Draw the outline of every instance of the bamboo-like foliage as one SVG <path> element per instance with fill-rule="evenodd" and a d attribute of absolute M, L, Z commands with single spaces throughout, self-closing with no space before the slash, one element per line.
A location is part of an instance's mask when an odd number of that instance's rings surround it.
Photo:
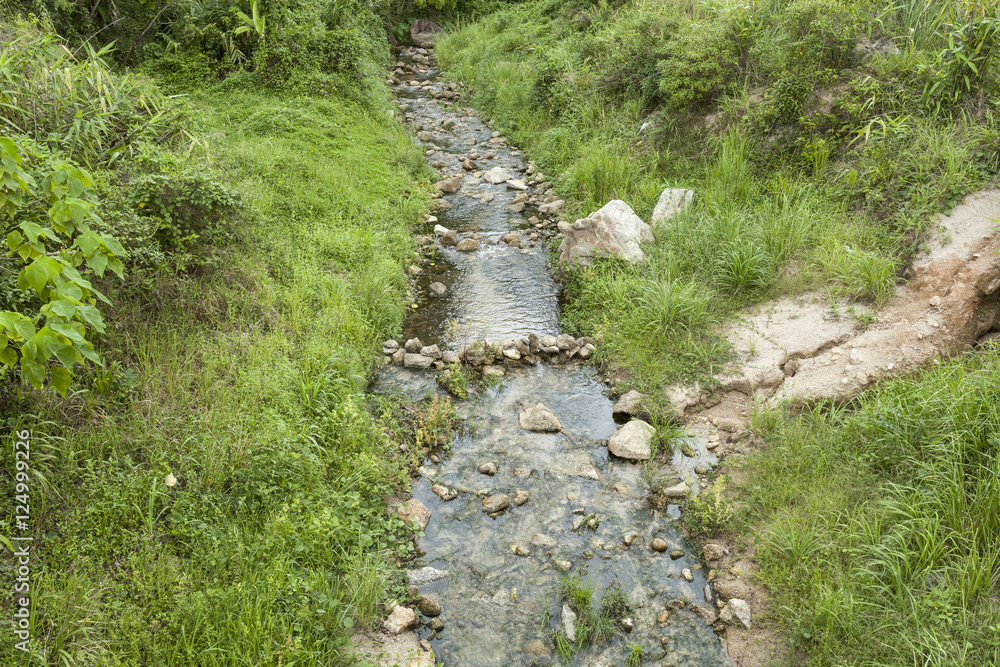
<path fill-rule="evenodd" d="M 0 132 L 27 136 L 63 153 L 65 157 L 91 168 L 112 163 L 130 152 L 140 139 L 162 144 L 186 136 L 187 114 L 184 101 L 176 96 L 165 96 L 152 82 L 134 75 L 113 73 L 104 58 L 114 46 L 108 45 L 97 51 L 85 44 L 86 57 L 78 57 L 58 41 L 55 34 L 30 30 L 23 33 L 0 49 Z"/>

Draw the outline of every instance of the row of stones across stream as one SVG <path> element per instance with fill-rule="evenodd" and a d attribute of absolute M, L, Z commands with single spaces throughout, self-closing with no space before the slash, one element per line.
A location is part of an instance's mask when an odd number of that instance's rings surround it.
<path fill-rule="evenodd" d="M 507 340 L 497 344 L 486 341 L 475 342 L 456 351 L 441 348 L 436 344 L 425 346 L 419 338 L 410 339 L 402 346 L 395 340 L 384 341 L 382 349 L 385 363 L 420 369 L 439 368 L 461 362 L 473 366 L 493 365 L 496 361 L 509 366 L 536 365 L 546 356 L 556 363 L 563 363 L 575 358 L 586 360 L 591 357 L 596 348 L 594 338 L 584 336 L 578 339 L 566 334 L 538 336 L 534 333 L 516 340 Z"/>

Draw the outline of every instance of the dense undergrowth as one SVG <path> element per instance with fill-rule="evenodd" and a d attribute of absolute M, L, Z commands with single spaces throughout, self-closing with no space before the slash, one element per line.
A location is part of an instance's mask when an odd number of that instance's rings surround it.
<path fill-rule="evenodd" d="M 78 364 L 66 398 L 22 385 L 16 369 L 0 378 L 0 411 L 8 434 L 0 454 L 0 496 L 15 497 L 13 431 L 30 430 L 30 525 L 27 532 L 14 527 L 13 509 L 0 520 L 0 542 L 32 535 L 29 659 L 16 648 L 11 624 L 3 623 L 2 663 L 51 665 L 348 665 L 346 640 L 355 629 L 378 623 L 385 598 L 401 594 L 395 564 L 412 550 L 412 530 L 385 511 L 385 495 L 405 483 L 412 462 L 398 447 L 415 441 L 411 419 L 392 404 L 364 394 L 378 344 L 399 329 L 406 285 L 401 263 L 414 252 L 410 231 L 428 205 L 423 156 L 392 115 L 387 92 L 371 84 L 382 42 L 346 77 L 337 67 L 302 65 L 277 91 L 262 73 L 247 67 L 219 82 L 190 71 L 185 79 L 168 60 L 158 73 L 173 92 L 185 84 L 186 98 L 168 97 L 149 79 L 122 73 L 109 61 L 116 53 L 66 49 L 43 22 L 13 21 L 2 24 L 7 82 L 0 107 L 4 135 L 23 148 L 73 161 L 93 176 L 92 224 L 124 245 L 124 276 L 95 281 L 110 303 L 98 303 L 107 328 L 87 331 L 102 362 Z M 38 303 L 4 274 L 3 308 L 30 314 Z M 0 572 L 10 582 L 18 561 L 4 547 Z M 3 616 L 10 618 L 18 599 L 9 586 L 0 598 Z M 25 62 L 39 75 L 35 83 L 17 76 Z M 194 50 L 176 57 L 193 61 L 209 57 Z M 352 92 L 338 92 L 352 76 L 359 81 Z"/>
<path fill-rule="evenodd" d="M 553 177 L 572 214 L 583 216 L 617 197 L 647 218 L 664 186 L 695 189 L 695 206 L 675 223 L 657 231 L 646 265 L 636 271 L 608 262 L 579 273 L 568 282 L 565 325 L 579 332 L 605 335 L 604 358 L 615 359 L 646 388 L 710 374 L 727 353 L 710 326 L 738 306 L 774 295 L 821 287 L 836 296 L 881 302 L 890 296 L 899 275 L 917 248 L 932 214 L 950 210 L 963 195 L 989 182 L 997 174 L 1000 130 L 992 108 L 997 98 L 1000 38 L 997 9 L 985 3 L 776 0 L 741 2 L 638 1 L 625 3 L 542 0 L 513 6 L 451 32 L 436 51 L 448 73 L 471 84 L 473 102 Z"/>
<path fill-rule="evenodd" d="M 941 364 L 916 378 L 898 379 L 884 384 L 878 391 L 842 408 L 818 407 L 790 419 L 780 412 L 762 411 L 753 416 L 754 431 L 766 442 L 764 449 L 744 461 L 750 480 L 746 490 L 744 518 L 757 526 L 757 550 L 764 578 L 774 596 L 775 615 L 789 628 L 790 639 L 814 665 L 1000 665 L 1000 419 L 997 377 L 1000 372 L 1000 350 L 994 348 Z"/>

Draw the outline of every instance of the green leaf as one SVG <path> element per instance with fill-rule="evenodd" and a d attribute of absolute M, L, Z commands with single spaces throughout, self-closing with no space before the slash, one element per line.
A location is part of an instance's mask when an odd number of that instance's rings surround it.
<path fill-rule="evenodd" d="M 102 238 L 105 245 L 113 254 L 119 257 L 123 257 L 127 254 L 126 252 L 117 239 L 110 235 L 104 234 Z"/>
<path fill-rule="evenodd" d="M 72 368 L 77 362 L 82 360 L 79 354 L 71 345 L 59 344 L 52 345 L 52 350 L 55 355 L 66 368 Z"/>
<path fill-rule="evenodd" d="M 58 288 L 57 295 L 74 303 L 79 304 L 83 298 L 83 292 L 80 286 L 73 282 L 68 282 Z M 63 273 L 66 274 L 69 268 L 64 266 Z"/>
<path fill-rule="evenodd" d="M 18 359 L 16 351 L 10 347 L 5 347 L 0 353 L 0 361 L 11 368 L 16 364 Z"/>
<path fill-rule="evenodd" d="M 37 389 L 41 389 L 44 383 L 45 375 L 45 371 L 43 365 L 34 361 L 29 361 L 23 360 L 21 365 L 22 375 L 25 380 Z"/>
<path fill-rule="evenodd" d="M 114 256 L 111 256 L 108 261 L 108 267 L 120 278 L 122 278 L 124 273 L 124 266 L 121 260 Z"/>
<path fill-rule="evenodd" d="M 9 250 L 13 251 L 21 245 L 23 241 L 23 237 L 20 232 L 16 230 L 12 230 L 7 236 L 7 242 Z"/>
<path fill-rule="evenodd" d="M 102 240 L 100 235 L 95 232 L 88 230 L 79 236 L 76 240 L 75 244 L 80 248 L 84 255 L 89 257 L 96 250 L 101 246 Z"/>
<path fill-rule="evenodd" d="M 28 222 L 22 222 L 19 226 L 25 233 L 32 243 L 36 242 L 39 237 L 45 238 L 47 236 L 45 233 L 45 229 L 36 223 Z"/>
<path fill-rule="evenodd" d="M 98 250 L 92 256 L 87 259 L 87 263 L 95 272 L 99 276 L 103 277 L 106 268 L 108 264 L 108 258 L 103 252 Z"/>
<path fill-rule="evenodd" d="M 102 364 L 99 356 L 94 350 L 93 345 L 87 340 L 80 342 L 75 342 L 73 345 L 74 349 L 84 357 L 98 364 Z"/>
<path fill-rule="evenodd" d="M 52 321 L 46 324 L 51 330 L 63 335 L 73 341 L 81 341 L 85 339 L 81 334 L 72 327 L 66 324 L 61 323 L 54 321 Z"/>
<path fill-rule="evenodd" d="M 50 371 L 50 385 L 65 398 L 72 380 L 72 374 L 65 368 L 57 366 L 53 366 Z"/>
<path fill-rule="evenodd" d="M 84 321 L 94 327 L 94 329 L 101 333 L 104 333 L 105 327 L 100 311 L 96 307 L 85 305 L 81 305 L 76 307 L 76 314 Z"/>
<path fill-rule="evenodd" d="M 52 312 L 61 317 L 69 319 L 75 314 L 77 307 L 75 304 L 68 300 L 64 299 L 60 299 L 51 303 L 51 308 Z"/>
<path fill-rule="evenodd" d="M 27 283 L 40 295 L 46 287 L 49 277 L 49 272 L 43 263 L 37 260 L 42 258 L 38 258 L 22 270 L 21 274 Z"/>

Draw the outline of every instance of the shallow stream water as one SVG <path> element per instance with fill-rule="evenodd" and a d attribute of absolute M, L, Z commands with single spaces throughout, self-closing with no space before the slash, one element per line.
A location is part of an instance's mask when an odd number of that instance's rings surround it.
<path fill-rule="evenodd" d="M 675 526 L 679 508 L 652 509 L 646 500 L 643 477 L 658 473 L 610 456 L 604 443 L 617 429 L 607 388 L 590 366 L 573 362 L 560 366 L 546 364 L 506 369 L 500 385 L 478 390 L 458 407 L 466 426 L 438 465 L 426 460 L 412 494 L 433 512 L 416 562 L 409 566 L 422 594 L 434 595 L 443 607 L 441 632 L 422 626 L 417 635 L 430 639 L 437 660 L 448 667 L 473 667 L 559 664 L 552 638 L 560 629 L 559 580 L 565 576 L 577 577 L 593 586 L 595 606 L 608 586 L 619 586 L 629 601 L 633 630 L 600 647 L 577 651 L 568 665 L 622 665 L 634 644 L 642 647 L 642 665 L 731 665 L 717 637 L 690 606 L 707 604 L 705 570 Z M 448 288 L 444 296 L 425 299 L 407 322 L 404 334 L 453 348 L 483 338 L 493 341 L 558 333 L 557 285 L 549 270 L 546 243 L 541 239 L 533 246 L 484 243 L 477 252 L 465 253 L 438 245 L 434 265 L 426 266 L 418 287 L 441 281 Z M 427 161 L 450 173 L 462 173 L 460 162 L 473 149 L 496 157 L 476 160 L 482 171 L 506 165 L 516 177 L 525 164 L 473 114 L 432 98 L 441 89 L 432 69 L 403 77 L 420 85 L 397 85 L 400 106 L 412 125 L 435 135 L 426 145 Z M 488 241 L 516 229 L 525 237 L 536 229 L 528 220 L 532 210 L 514 214 L 506 208 L 516 194 L 503 184 L 489 186 L 467 173 L 461 191 L 446 197 L 452 207 L 438 215 L 440 225 Z M 378 376 L 376 390 L 419 397 L 440 391 L 432 373 L 389 366 Z M 518 428 L 519 405 L 543 402 L 561 420 L 562 433 L 535 433 Z M 669 473 L 695 482 L 694 465 L 717 463 L 700 440 L 690 440 L 695 457 L 677 455 Z M 491 518 L 481 507 L 482 496 L 501 492 L 513 498 L 518 491 L 528 493 L 528 500 Z M 431 483 L 440 483 L 459 491 L 456 499 L 445 502 L 431 492 Z M 661 554 L 649 548 L 654 536 L 666 540 L 669 549 Z M 497 464 L 496 475 L 481 474 L 477 468 L 486 461 Z M 531 640 L 542 640 L 545 650 L 524 651 Z M 622 540 L 627 533 L 637 535 L 630 547 Z M 441 129 L 446 120 L 456 124 L 449 132 Z M 681 576 L 690 569 L 692 582 Z"/>

